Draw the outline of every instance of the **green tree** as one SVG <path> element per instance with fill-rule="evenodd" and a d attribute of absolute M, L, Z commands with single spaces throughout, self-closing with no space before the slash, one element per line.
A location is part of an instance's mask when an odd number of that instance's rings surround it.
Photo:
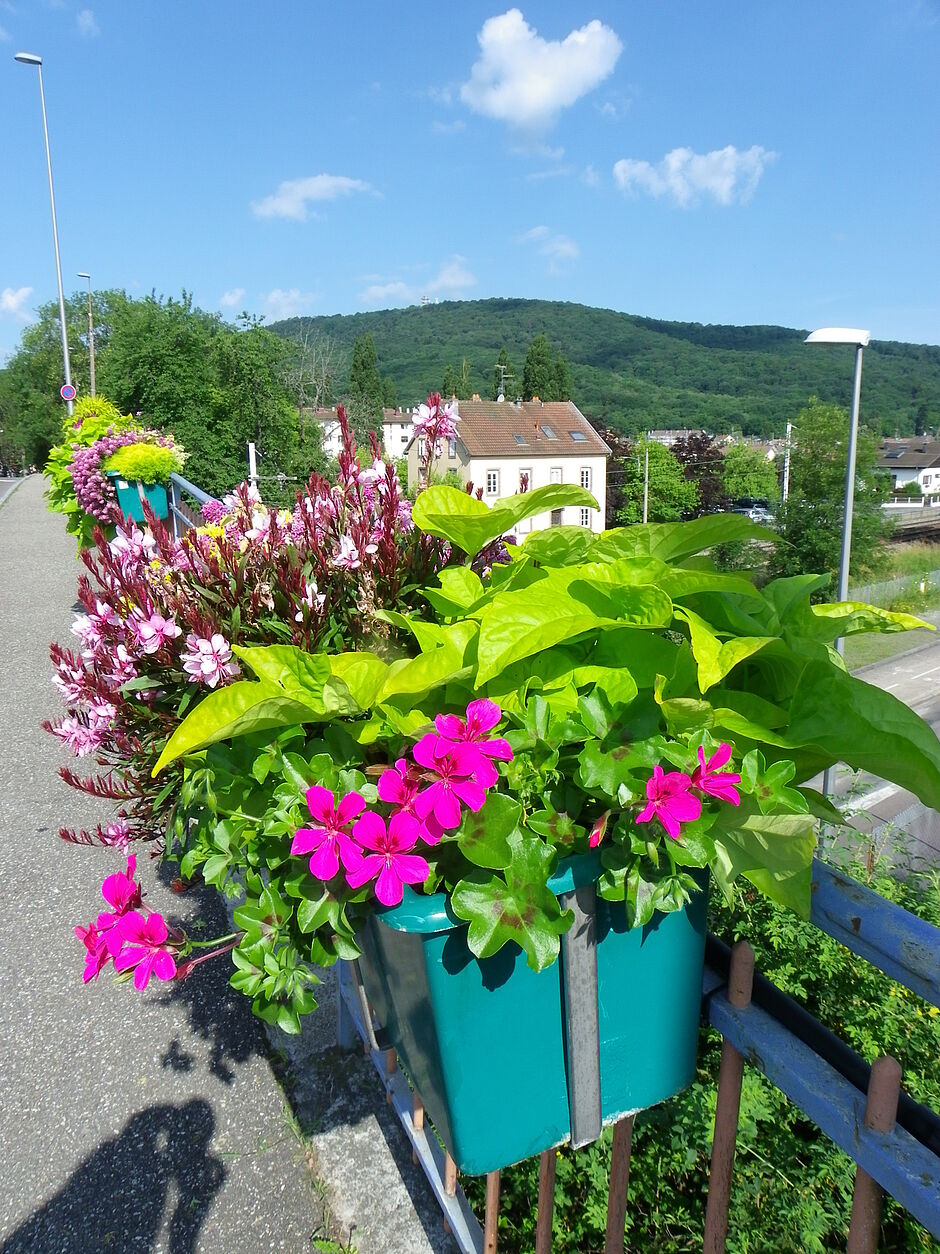
<path fill-rule="evenodd" d="M 378 367 L 376 349 L 371 335 L 367 332 L 357 338 L 353 346 L 350 370 L 348 416 L 358 445 L 365 448 L 369 446 L 370 434 L 375 433 L 381 438 L 383 415 L 383 385 Z"/>
<path fill-rule="evenodd" d="M 551 345 L 544 334 L 539 334 L 533 339 L 526 356 L 523 371 L 522 396 L 526 400 L 531 400 L 535 395 L 542 400 L 551 400 L 554 394 L 555 376 L 555 367 Z"/>
<path fill-rule="evenodd" d="M 840 558 L 849 418 L 846 409 L 813 398 L 795 419 L 792 438 L 789 499 L 778 508 L 777 520 L 782 542 L 777 545 L 770 564 L 773 575 L 790 575 L 807 572 L 837 572 Z M 880 507 L 886 495 L 886 477 L 877 473 L 878 437 L 863 427 L 858 438 L 851 546 L 851 573 L 862 578 L 878 570 L 882 542 L 891 528 Z"/>
<path fill-rule="evenodd" d="M 571 400 L 572 382 L 570 368 L 565 356 L 559 351 L 555 356 L 553 366 L 553 392 L 551 399 L 557 401 Z"/>
<path fill-rule="evenodd" d="M 648 522 L 676 521 L 694 512 L 700 503 L 696 484 L 685 477 L 682 465 L 668 449 L 655 441 L 642 440 L 634 444 L 629 454 L 611 469 L 610 474 L 621 477 L 623 501 L 617 521 L 624 524 L 642 522 L 646 454 L 648 453 Z"/>
<path fill-rule="evenodd" d="M 461 363 L 461 368 L 457 388 L 457 393 L 458 399 L 467 400 L 471 398 L 473 393 L 473 389 L 471 379 L 471 368 L 468 358 L 463 357 Z"/>
<path fill-rule="evenodd" d="M 502 395 L 507 398 L 516 395 L 513 389 L 514 379 L 513 370 L 507 349 L 503 347 L 498 354 L 497 361 L 494 371 L 491 399 L 495 401 Z"/>
<path fill-rule="evenodd" d="M 385 408 L 393 409 L 397 408 L 398 403 L 396 386 L 393 379 L 387 375 L 382 382 L 382 401 Z"/>
<path fill-rule="evenodd" d="M 457 373 L 452 364 L 449 363 L 445 366 L 441 388 L 441 394 L 444 399 L 448 399 L 457 394 L 459 383 Z"/>
<path fill-rule="evenodd" d="M 722 478 L 726 495 L 731 501 L 746 497 L 773 500 L 779 498 L 779 486 L 775 459 L 769 459 L 756 447 L 742 443 L 735 443 L 726 448 L 723 459 Z"/>

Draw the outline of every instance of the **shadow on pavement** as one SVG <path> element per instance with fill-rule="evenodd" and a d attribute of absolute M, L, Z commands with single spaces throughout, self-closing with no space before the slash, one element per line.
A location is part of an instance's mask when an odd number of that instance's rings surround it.
<path fill-rule="evenodd" d="M 32 1254 L 53 1250 L 60 1254 L 88 1254 L 92 1251 L 137 1252 L 144 1254 L 158 1245 L 169 1254 L 194 1254 L 203 1223 L 226 1174 L 223 1163 L 209 1153 L 215 1120 L 208 1102 L 196 1099 L 181 1105 L 152 1106 L 133 1116 L 118 1135 L 102 1144 L 80 1164 L 57 1195 L 32 1214 L 0 1247 L 0 1254 Z M 173 1211 L 165 1218 L 168 1200 Z"/>

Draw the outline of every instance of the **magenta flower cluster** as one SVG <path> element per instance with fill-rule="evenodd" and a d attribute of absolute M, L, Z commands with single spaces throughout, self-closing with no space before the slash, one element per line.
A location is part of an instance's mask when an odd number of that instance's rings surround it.
<path fill-rule="evenodd" d="M 116 974 L 134 969 L 133 983 L 138 990 L 144 990 L 152 974 L 162 981 L 172 980 L 177 974 L 177 957 L 183 939 L 171 932 L 162 916 L 143 906 L 143 890 L 135 879 L 136 859 L 132 854 L 128 858 L 126 870 L 107 876 L 100 891 L 111 909 L 99 914 L 94 922 L 73 929 L 85 948 L 84 982 L 95 981 L 108 962 L 113 962 Z"/>
<path fill-rule="evenodd" d="M 655 766 L 646 786 L 647 806 L 637 815 L 636 823 L 648 823 L 656 817 L 671 838 L 679 839 L 682 824 L 695 821 L 700 817 L 702 806 L 701 796 L 709 796 L 736 805 L 740 805 L 740 796 L 734 785 L 740 783 L 741 775 L 720 770 L 731 758 L 731 746 L 723 742 L 714 754 L 706 761 L 704 750 L 699 746 L 698 753 L 699 762 L 690 775 L 677 771 L 665 772 L 661 766 Z"/>
<path fill-rule="evenodd" d="M 401 902 L 404 884 L 423 884 L 431 872 L 427 860 L 415 850 L 420 842 L 431 847 L 460 825 L 464 806 L 475 813 L 483 807 L 487 792 L 499 779 L 495 761 L 511 761 L 513 754 L 507 740 L 489 735 L 502 718 L 499 706 L 485 698 L 470 702 L 464 718 L 454 715 L 438 715 L 435 721 L 436 733 L 428 733 L 411 748 L 412 763 L 402 757 L 384 771 L 378 779 L 378 798 L 391 811 L 386 817 L 376 809 L 367 809 L 365 800 L 359 792 L 349 792 L 337 803 L 332 791 L 316 784 L 305 793 L 308 807 L 317 825 L 297 830 L 291 846 L 292 855 L 311 854 L 308 865 L 313 876 L 328 882 L 342 870 L 348 886 L 355 890 L 374 880 L 375 897 L 386 907 Z"/>

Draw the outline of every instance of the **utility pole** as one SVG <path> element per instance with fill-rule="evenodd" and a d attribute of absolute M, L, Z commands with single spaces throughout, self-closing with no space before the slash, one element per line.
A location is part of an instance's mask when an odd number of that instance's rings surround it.
<path fill-rule="evenodd" d="M 785 503 L 788 499 L 791 449 L 791 442 L 792 422 L 788 419 L 786 430 L 785 458 L 783 471 L 782 498 Z"/>
<path fill-rule="evenodd" d="M 649 471 L 649 450 L 647 446 L 645 450 L 644 463 L 644 483 L 643 506 L 643 515 L 642 520 L 645 525 L 648 520 Z"/>
<path fill-rule="evenodd" d="M 90 395 L 96 396 L 95 365 L 94 334 L 91 285 L 89 272 L 77 272 L 77 277 L 85 278 L 88 282 L 88 322 L 90 365 Z"/>

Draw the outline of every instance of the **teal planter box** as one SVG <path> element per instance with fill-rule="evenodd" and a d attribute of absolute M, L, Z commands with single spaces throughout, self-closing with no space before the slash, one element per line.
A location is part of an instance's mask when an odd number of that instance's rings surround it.
<path fill-rule="evenodd" d="M 479 1175 L 528 1157 L 570 1138 L 564 1038 L 562 959 L 540 973 L 531 971 L 520 948 L 509 945 L 489 960 L 477 961 L 466 946 L 466 926 L 448 912 L 444 894 L 422 897 L 406 888 L 402 904 L 374 915 L 363 934 L 363 978 L 369 999 L 446 1146 L 462 1171 Z M 694 1078 L 704 955 L 706 891 L 699 892 L 684 912 L 656 916 L 645 928 L 627 930 L 622 903 L 597 902 L 597 953 L 602 1115 L 605 1123 L 660 1102 L 685 1088 Z M 548 885 L 557 895 L 571 888 L 570 870 L 563 862 Z"/>
<path fill-rule="evenodd" d="M 146 521 L 136 481 L 129 481 L 120 477 L 113 471 L 108 474 L 114 480 L 119 506 L 126 517 L 136 522 Z M 160 484 L 141 485 L 146 499 L 155 516 L 159 519 L 167 518 L 169 511 L 167 493 L 164 486 Z"/>

